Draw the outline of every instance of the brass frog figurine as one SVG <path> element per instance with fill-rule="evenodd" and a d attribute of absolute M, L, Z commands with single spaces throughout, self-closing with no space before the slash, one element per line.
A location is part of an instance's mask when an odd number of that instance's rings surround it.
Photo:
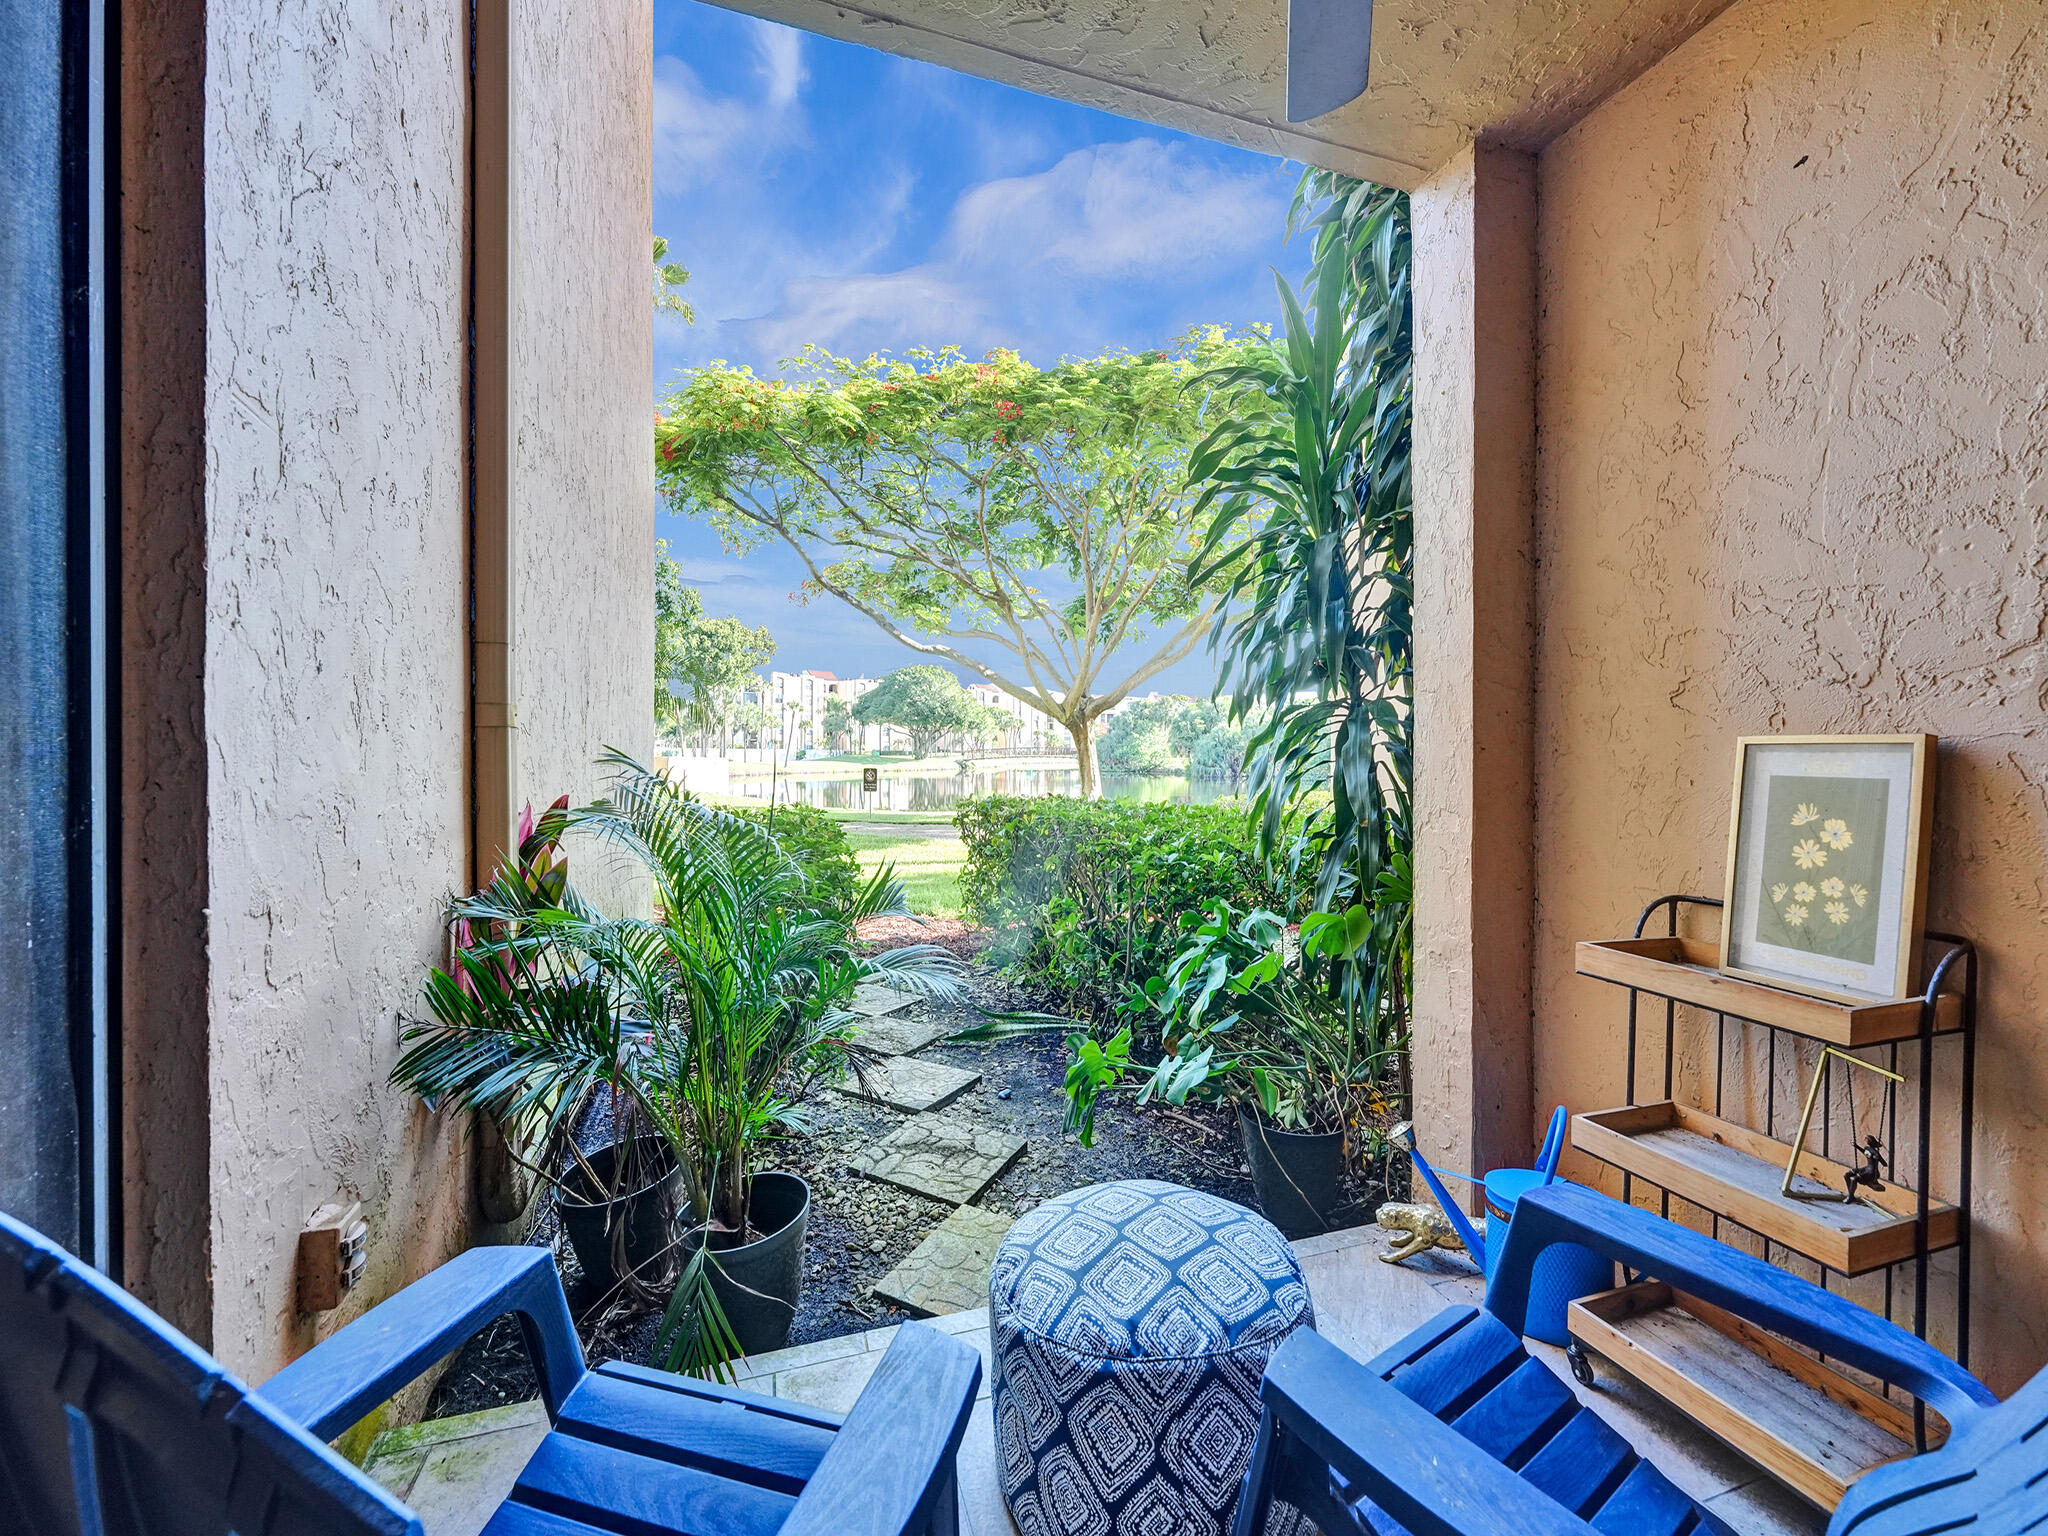
<path fill-rule="evenodd" d="M 1390 1201 L 1379 1208 L 1377 1223 L 1383 1230 L 1404 1235 L 1402 1239 L 1391 1251 L 1378 1255 L 1383 1263 L 1395 1263 L 1435 1247 L 1464 1251 L 1465 1245 L 1442 1212 L 1431 1206 Z"/>

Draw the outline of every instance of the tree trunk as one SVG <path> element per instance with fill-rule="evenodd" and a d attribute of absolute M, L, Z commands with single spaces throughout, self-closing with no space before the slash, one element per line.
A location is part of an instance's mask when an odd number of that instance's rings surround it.
<path fill-rule="evenodd" d="M 732 1245 L 744 1244 L 747 1211 L 746 1190 L 746 1169 L 743 1155 L 735 1154 L 718 1170 L 713 1207 L 714 1220 L 739 1234 Z"/>
<path fill-rule="evenodd" d="M 1080 782 L 1081 799 L 1092 800 L 1101 797 L 1092 717 L 1084 717 L 1077 721 L 1064 722 L 1075 744 Z"/>

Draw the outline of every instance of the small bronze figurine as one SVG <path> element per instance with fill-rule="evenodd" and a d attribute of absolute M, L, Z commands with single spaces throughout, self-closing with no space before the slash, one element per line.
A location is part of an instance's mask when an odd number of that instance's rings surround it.
<path fill-rule="evenodd" d="M 1789 1153 L 1780 1192 L 1784 1197 L 1797 1200 L 1856 1204 L 1864 1199 L 1858 1191 L 1883 1192 L 1883 1174 L 1889 1162 L 1882 1139 L 1874 1133 L 1865 1134 L 1861 1143 L 1863 1166 L 1843 1170 L 1844 1191 L 1797 1189 L 1795 1183 L 1817 1101 L 1833 1059 L 1887 1079 L 1891 1087 L 1904 1080 L 1902 1075 L 1832 1046 L 1823 1048 L 1808 1090 L 1797 1133 Z M 1854 1090 L 1855 1076 L 1848 1077 L 1848 1109 L 1852 1125 L 1857 1121 Z"/>
<path fill-rule="evenodd" d="M 1403 1234 L 1402 1239 L 1391 1251 L 1379 1255 L 1382 1262 L 1395 1263 L 1438 1246 L 1463 1251 L 1466 1246 L 1442 1212 L 1430 1206 L 1390 1201 L 1380 1206 L 1376 1223 L 1387 1232 Z"/>

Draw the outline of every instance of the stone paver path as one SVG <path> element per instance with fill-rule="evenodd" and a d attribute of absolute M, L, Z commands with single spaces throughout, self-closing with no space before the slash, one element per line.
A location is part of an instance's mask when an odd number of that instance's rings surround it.
<path fill-rule="evenodd" d="M 921 1318 L 969 1311 L 987 1305 L 989 1276 L 997 1248 L 1014 1219 L 1003 1213 L 964 1204 L 951 1213 L 920 1245 L 874 1287 L 874 1295 Z"/>
<path fill-rule="evenodd" d="M 919 1013 L 869 1017 L 863 1022 L 856 1037 L 857 1043 L 888 1056 L 908 1056 L 945 1037 L 947 1026 L 928 1016 Z"/>
<path fill-rule="evenodd" d="M 417 1513 L 430 1536 L 478 1536 L 498 1505 L 510 1494 L 518 1476 L 551 1427 L 544 1405 L 537 1400 L 386 1430 L 370 1447 L 363 1469 Z"/>
<path fill-rule="evenodd" d="M 959 1206 L 971 1203 L 1025 1151 L 1025 1139 L 942 1114 L 920 1114 L 857 1156 L 851 1165 L 873 1179 Z"/>
<path fill-rule="evenodd" d="M 910 1056 L 892 1056 L 835 1086 L 837 1093 L 877 1103 L 909 1114 L 937 1109 L 953 1101 L 980 1081 L 981 1074 Z"/>
<path fill-rule="evenodd" d="M 915 999 L 913 995 L 875 982 L 863 982 L 857 986 L 849 1007 L 850 1011 L 874 1019 L 899 1012 L 908 1007 Z"/>

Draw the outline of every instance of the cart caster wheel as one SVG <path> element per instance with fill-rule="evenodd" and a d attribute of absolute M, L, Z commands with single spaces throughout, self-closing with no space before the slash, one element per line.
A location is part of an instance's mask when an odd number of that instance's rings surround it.
<path fill-rule="evenodd" d="M 1582 1386 L 1588 1389 L 1596 1388 L 1597 1383 L 1590 1357 L 1579 1342 L 1575 1339 L 1566 1344 L 1566 1354 L 1574 1378 Z"/>

